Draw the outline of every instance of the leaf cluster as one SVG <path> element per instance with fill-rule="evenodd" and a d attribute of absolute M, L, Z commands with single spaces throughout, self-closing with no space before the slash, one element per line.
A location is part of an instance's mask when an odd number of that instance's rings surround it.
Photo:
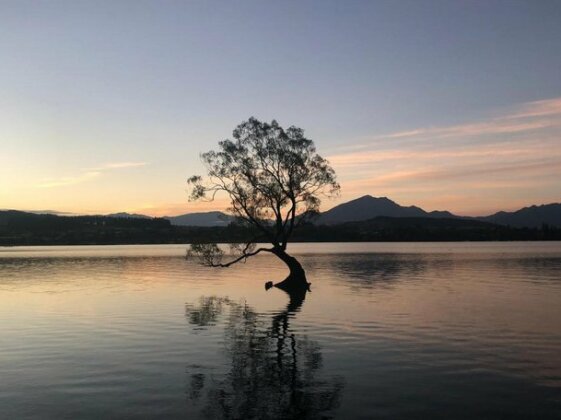
<path fill-rule="evenodd" d="M 317 153 L 313 141 L 305 137 L 303 130 L 294 126 L 284 129 L 274 120 L 269 123 L 251 118 L 236 127 L 233 132 L 233 139 L 227 139 L 219 142 L 218 149 L 204 153 L 200 156 L 207 171 L 207 178 L 196 175 L 188 179 L 190 190 L 190 200 L 203 200 L 212 201 L 220 193 L 225 193 L 230 199 L 229 212 L 237 218 L 239 222 L 254 226 L 273 245 L 273 249 L 285 250 L 288 241 L 295 227 L 317 214 L 321 203 L 321 197 L 331 197 L 338 194 L 340 187 L 336 179 L 336 175 L 329 162 Z M 242 250 L 254 240 L 248 239 Z"/>

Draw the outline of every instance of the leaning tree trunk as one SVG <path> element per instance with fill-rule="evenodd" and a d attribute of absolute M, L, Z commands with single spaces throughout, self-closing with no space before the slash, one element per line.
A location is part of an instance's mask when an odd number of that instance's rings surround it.
<path fill-rule="evenodd" d="M 286 253 L 283 249 L 278 248 L 273 251 L 274 254 L 286 264 L 290 271 L 288 277 L 280 283 L 275 284 L 275 286 L 290 293 L 295 292 L 304 292 L 308 290 L 310 285 L 307 281 L 305 272 L 302 266 L 297 259 Z"/>

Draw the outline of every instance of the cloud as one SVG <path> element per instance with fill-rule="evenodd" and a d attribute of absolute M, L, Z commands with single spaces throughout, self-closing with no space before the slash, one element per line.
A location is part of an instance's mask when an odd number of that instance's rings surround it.
<path fill-rule="evenodd" d="M 82 183 L 98 177 L 102 174 L 98 171 L 88 171 L 76 176 L 61 177 L 54 179 L 47 179 L 37 185 L 37 187 L 42 188 L 52 188 L 57 187 L 74 185 Z"/>
<path fill-rule="evenodd" d="M 46 179 L 36 185 L 37 188 L 52 188 L 70 186 L 79 184 L 90 181 L 101 176 L 106 172 L 118 169 L 121 169 L 139 167 L 147 165 L 147 162 L 110 162 L 112 163 L 107 163 L 94 168 L 85 169 L 77 175 Z"/>
<path fill-rule="evenodd" d="M 443 140 L 461 142 L 473 142 L 475 137 L 500 136 L 541 131 L 548 129 L 559 129 L 561 125 L 561 97 L 552 99 L 525 103 L 512 108 L 503 115 L 487 118 L 480 121 L 474 121 L 469 123 L 439 127 L 423 127 L 410 130 L 373 136 L 366 141 L 355 145 L 346 145 L 344 149 L 368 149 L 373 147 L 390 146 L 404 142 L 422 142 L 428 140 L 435 142 Z"/>
<path fill-rule="evenodd" d="M 512 115 L 507 117 L 497 118 L 489 121 L 466 124 L 447 127 L 435 127 L 420 129 L 402 133 L 397 133 L 379 137 L 382 139 L 386 138 L 390 139 L 401 138 L 415 138 L 424 139 L 428 138 L 437 139 L 442 139 L 456 137 L 465 137 L 482 136 L 494 134 L 505 134 L 522 132 L 540 129 L 549 127 L 559 125 L 559 121 L 553 121 L 549 119 L 545 119 L 534 121 L 520 121 Z"/>
<path fill-rule="evenodd" d="M 526 204 L 535 204 L 530 200 L 558 201 L 561 196 L 561 184 L 554 182 L 561 174 L 561 97 L 522 104 L 480 120 L 451 126 L 425 127 L 370 137 L 369 141 L 349 146 L 327 157 L 338 174 L 342 189 L 341 201 L 364 194 L 385 195 L 413 204 L 430 207 L 431 203 L 446 203 L 445 197 L 456 196 L 452 209 L 460 212 L 473 207 L 475 202 L 484 203 L 488 211 L 512 206 L 508 204 L 526 200 Z"/>
<path fill-rule="evenodd" d="M 504 118 L 511 119 L 516 119 L 547 116 L 557 115 L 561 115 L 561 98 L 552 98 L 554 99 L 543 100 L 531 102 L 522 105 L 518 111 Z"/>
<path fill-rule="evenodd" d="M 526 177 L 545 174 L 559 174 L 561 177 L 561 161 L 553 159 L 541 159 L 534 161 L 523 161 L 512 164 L 496 164 L 492 166 L 486 165 L 462 165 L 428 168 L 417 170 L 412 170 L 396 171 L 384 174 L 368 179 L 363 179 L 354 181 L 355 184 L 360 183 L 364 185 L 379 186 L 394 184 L 398 182 L 421 181 L 438 181 L 446 183 L 452 180 L 456 181 L 459 178 L 477 178 L 486 177 L 490 175 L 496 175 L 505 174 L 512 179 L 514 173 L 514 178 Z M 481 180 L 479 186 L 484 186 L 485 182 Z"/>
<path fill-rule="evenodd" d="M 146 166 L 148 164 L 145 162 L 113 162 L 111 163 L 107 163 L 95 168 L 90 169 L 93 170 L 97 170 L 102 171 L 110 169 L 117 169 L 130 168 Z"/>
<path fill-rule="evenodd" d="M 331 156 L 328 158 L 331 164 L 339 168 L 350 167 L 355 167 L 363 165 L 370 165 L 376 162 L 383 162 L 399 160 L 415 159 L 419 160 L 424 159 L 482 158 L 489 157 L 495 158 L 500 157 L 528 156 L 535 154 L 543 154 L 536 146 L 538 145 L 508 149 L 503 145 L 493 145 L 483 146 L 477 145 L 447 150 L 405 150 L 407 149 L 356 152 Z M 561 152 L 553 151 L 554 154 L 560 154 Z"/>

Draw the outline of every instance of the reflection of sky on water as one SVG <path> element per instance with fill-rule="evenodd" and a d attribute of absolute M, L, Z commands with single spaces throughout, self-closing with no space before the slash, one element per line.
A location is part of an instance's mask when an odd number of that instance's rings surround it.
<path fill-rule="evenodd" d="M 212 297 L 201 297 L 198 304 L 186 306 L 186 314 L 190 324 L 196 329 L 212 328 L 217 322 L 221 323 L 224 333 L 224 352 L 226 356 L 225 372 L 215 372 L 212 367 L 192 365 L 187 368 L 190 376 L 188 391 L 189 401 L 201 407 L 201 415 L 213 419 L 223 418 L 264 419 L 273 418 L 292 419 L 325 418 L 332 415 L 338 406 L 343 385 L 341 378 L 321 378 L 322 358 L 320 346 L 306 335 L 291 330 L 290 323 L 300 310 L 303 301 L 292 297 L 285 309 L 268 318 L 259 316 L 245 303 L 236 303 L 227 298 Z"/>
<path fill-rule="evenodd" d="M 356 243 L 339 255 L 334 244 L 310 244 L 310 250 L 300 255 L 313 290 L 297 308 L 287 308 L 288 298 L 279 290 L 264 291 L 264 281 L 283 279 L 284 267 L 272 258 L 260 257 L 228 270 L 207 269 L 183 260 L 180 248 L 155 247 L 152 257 L 147 247 L 104 249 L 100 257 L 92 250 L 66 249 L 53 258 L 36 250 L 30 255 L 13 252 L 0 258 L 0 405 L 11 418 L 38 413 L 90 418 L 110 412 L 117 417 L 136 415 L 198 418 L 203 413 L 226 416 L 224 410 L 268 410 L 273 396 L 289 397 L 295 388 L 309 417 L 334 414 L 338 417 L 450 417 L 463 418 L 487 416 L 554 418 L 561 396 L 561 285 L 558 274 L 561 268 L 561 246 L 555 244 L 524 244 L 525 254 L 519 246 L 494 244 L 477 252 L 479 244 L 429 244 L 408 245 L 403 252 L 397 252 L 393 243 L 383 253 L 366 243 L 361 253 Z M 277 348 L 280 336 L 285 338 L 281 354 L 282 367 L 289 367 L 285 376 L 278 373 L 274 382 L 267 373 L 279 367 Z M 332 407 L 320 398 L 334 392 Z M 297 364 L 291 358 L 293 342 L 297 351 Z M 212 302 L 206 311 L 200 311 L 202 302 Z M 298 383 L 294 389 L 285 384 L 293 379 Z M 209 405 L 219 397 L 222 406 Z M 251 395 L 260 396 L 249 404 Z M 263 388 L 252 394 L 252 387 Z"/>

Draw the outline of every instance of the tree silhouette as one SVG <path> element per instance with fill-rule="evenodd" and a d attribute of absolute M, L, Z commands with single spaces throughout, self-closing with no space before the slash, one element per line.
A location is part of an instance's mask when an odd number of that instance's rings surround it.
<path fill-rule="evenodd" d="M 282 282 L 275 285 L 286 290 L 304 289 L 308 287 L 304 270 L 299 262 L 286 252 L 288 242 L 296 226 L 304 222 L 317 213 L 323 196 L 330 197 L 338 193 L 339 189 L 335 173 L 326 160 L 317 154 L 313 141 L 305 137 L 302 129 L 292 126 L 285 130 L 274 119 L 271 123 L 261 122 L 253 117 L 236 127 L 233 133 L 234 140 L 221 140 L 217 151 L 210 151 L 201 155 L 202 160 L 206 167 L 208 176 L 204 179 L 196 174 L 187 180 L 190 187 L 190 200 L 213 200 L 217 194 L 224 193 L 230 198 L 229 212 L 236 217 L 237 222 L 251 227 L 255 234 L 243 243 L 233 245 L 234 257 L 223 263 L 224 252 L 215 244 L 192 244 L 188 254 L 200 257 L 204 264 L 216 267 L 226 267 L 263 252 L 272 253 L 283 261 L 290 270 L 289 276 Z M 272 247 L 256 247 L 257 240 L 268 241 Z"/>
<path fill-rule="evenodd" d="M 341 378 L 322 379 L 317 377 L 322 365 L 322 357 L 319 345 L 305 336 L 301 336 L 290 329 L 290 322 L 299 311 L 305 295 L 293 296 L 286 308 L 273 316 L 270 325 L 247 305 L 234 302 L 227 298 L 202 297 L 198 305 L 186 306 L 186 315 L 190 323 L 197 328 L 206 328 L 218 322 L 220 317 L 225 315 L 224 331 L 227 354 L 229 358 L 229 370 L 222 378 L 205 372 L 204 368 L 197 366 L 190 372 L 187 395 L 192 404 L 201 404 L 201 414 L 207 418 L 220 419 L 321 419 L 332 418 L 334 410 L 338 407 L 343 384 Z"/>

